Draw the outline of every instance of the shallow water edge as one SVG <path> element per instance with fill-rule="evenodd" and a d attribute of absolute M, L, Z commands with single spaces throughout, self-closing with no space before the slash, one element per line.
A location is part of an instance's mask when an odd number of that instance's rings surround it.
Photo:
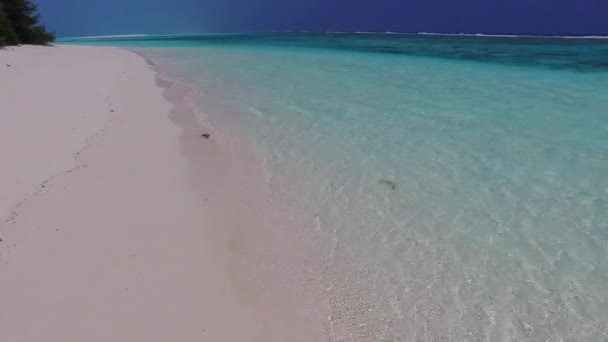
<path fill-rule="evenodd" d="M 254 317 L 252 341 L 330 341 L 331 325 L 327 318 L 328 304 L 327 299 L 321 288 L 323 277 L 319 272 L 319 252 L 322 247 L 319 240 L 303 231 L 296 222 L 286 219 L 272 203 L 260 160 L 234 137 L 227 136 L 213 126 L 205 112 L 195 100 L 198 90 L 191 84 L 174 78 L 140 52 L 135 52 L 147 60 L 151 68 L 156 72 L 158 85 L 165 89 L 164 95 L 174 106 L 169 118 L 184 130 L 180 140 L 183 154 L 189 162 L 188 178 L 201 195 L 201 207 L 210 225 L 200 228 L 209 230 L 210 245 L 215 247 L 219 262 L 225 261 L 234 298 Z"/>

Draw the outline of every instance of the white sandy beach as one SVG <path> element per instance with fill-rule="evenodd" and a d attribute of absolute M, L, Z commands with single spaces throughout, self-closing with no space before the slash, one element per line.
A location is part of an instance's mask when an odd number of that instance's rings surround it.
<path fill-rule="evenodd" d="M 205 216 L 206 195 L 197 191 L 188 175 L 192 171 L 180 143 L 184 130 L 168 118 L 172 106 L 163 96 L 163 89 L 157 85 L 154 72 L 141 57 L 122 49 L 89 47 L 22 47 L 0 50 L 0 236 L 0 342 L 133 341 L 271 341 L 269 331 L 291 330 L 288 324 L 278 328 L 235 292 L 234 271 L 230 266 L 229 234 L 212 234 Z M 201 144 L 201 153 L 213 153 L 213 139 L 206 140 L 194 129 L 190 141 Z M 303 335 L 293 340 L 305 340 Z"/>

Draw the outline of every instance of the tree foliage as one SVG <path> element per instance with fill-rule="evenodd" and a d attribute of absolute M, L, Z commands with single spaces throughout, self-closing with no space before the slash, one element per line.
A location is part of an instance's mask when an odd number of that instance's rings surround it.
<path fill-rule="evenodd" d="M 46 44 L 52 42 L 55 38 L 53 34 L 48 32 L 39 22 L 39 16 L 37 10 L 37 6 L 29 0 L 0 0 L 0 45 L 29 44 Z"/>
<path fill-rule="evenodd" d="M 0 7 L 0 46 L 7 45 L 13 45 L 18 43 L 18 39 L 16 34 L 7 16 Z"/>

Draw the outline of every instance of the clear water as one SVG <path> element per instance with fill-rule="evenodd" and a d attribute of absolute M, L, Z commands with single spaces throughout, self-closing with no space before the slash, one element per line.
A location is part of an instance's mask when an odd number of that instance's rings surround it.
<path fill-rule="evenodd" d="M 255 150 L 266 173 L 270 195 L 284 210 L 334 247 L 323 257 L 331 274 L 324 279 L 330 301 L 330 341 L 608 341 L 608 42 L 601 40 L 509 38 L 337 35 L 240 35 L 154 37 L 105 40 L 94 43 L 132 46 L 157 64 L 172 70 L 174 75 L 197 85 L 201 107 L 213 106 L 209 120 L 226 135 L 236 136 Z M 339 253 L 348 259 L 348 269 L 341 266 L 333 253 Z"/>

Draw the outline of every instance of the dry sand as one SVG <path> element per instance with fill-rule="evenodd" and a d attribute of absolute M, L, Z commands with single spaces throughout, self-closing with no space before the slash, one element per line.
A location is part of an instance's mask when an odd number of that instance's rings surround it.
<path fill-rule="evenodd" d="M 213 233 L 205 216 L 205 197 L 191 181 L 191 165 L 180 142 L 186 132 L 168 117 L 173 107 L 163 96 L 163 89 L 158 86 L 155 74 L 144 59 L 126 50 L 96 47 L 23 47 L 0 50 L 0 240 L 0 342 L 139 341 L 280 341 L 268 331 L 287 333 L 290 325 L 262 314 L 235 292 L 235 276 L 230 254 L 231 236 Z M 212 140 L 202 138 L 194 129 L 189 141 L 211 147 Z M 292 331 L 298 338 L 286 338 L 281 341 L 307 340 L 299 331 Z M 212 148 L 204 146 L 200 153 L 213 153 Z"/>

